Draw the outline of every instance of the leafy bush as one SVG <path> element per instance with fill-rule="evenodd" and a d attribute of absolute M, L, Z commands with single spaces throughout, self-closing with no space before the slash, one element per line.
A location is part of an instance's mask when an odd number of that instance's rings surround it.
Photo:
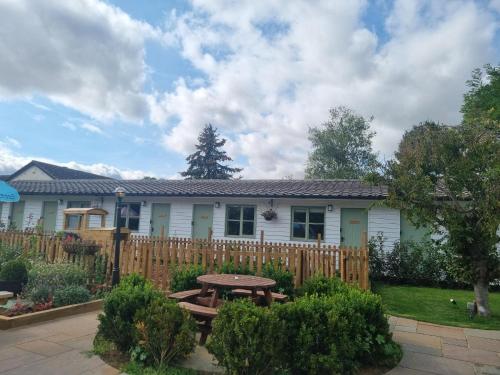
<path fill-rule="evenodd" d="M 227 373 L 240 375 L 249 374 L 264 374 L 277 367 L 282 345 L 280 323 L 271 310 L 259 307 L 247 300 L 238 300 L 231 303 L 227 303 L 222 306 L 212 324 L 212 334 L 206 348 L 218 361 L 220 365 L 226 368 Z"/>
<path fill-rule="evenodd" d="M 131 375 L 197 375 L 198 373 L 197 371 L 189 369 L 172 367 L 157 367 L 159 368 L 152 367 L 148 367 L 136 362 L 131 361 L 125 366 L 121 370 L 125 373 Z"/>
<path fill-rule="evenodd" d="M 245 300 L 223 305 L 213 323 L 213 333 L 207 347 L 229 374 L 254 374 L 275 373 L 298 374 L 354 374 L 360 366 L 369 365 L 394 366 L 401 357 L 401 351 L 398 345 L 393 342 L 379 296 L 348 286 L 339 280 L 316 276 L 307 281 L 300 291 L 301 296 L 291 303 L 281 304 L 274 304 L 268 309 L 260 308 Z"/>
<path fill-rule="evenodd" d="M 136 274 L 132 274 L 122 279 L 119 285 L 114 288 L 104 299 L 103 310 L 103 314 L 98 315 L 99 322 L 98 332 L 103 338 L 112 342 L 117 346 L 119 350 L 125 352 L 137 345 L 137 334 L 134 319 L 135 314 L 156 299 L 165 298 L 161 292 L 154 288 L 151 282 Z"/>
<path fill-rule="evenodd" d="M 151 300 L 151 303 L 137 313 L 135 317 L 135 324 L 138 336 L 138 345 L 142 351 L 146 354 L 146 363 L 152 364 L 156 367 L 164 367 L 177 360 L 186 356 L 194 350 L 195 344 L 196 323 L 187 311 L 180 308 L 175 301 L 167 300 L 165 297 Z"/>
<path fill-rule="evenodd" d="M 316 275 L 304 281 L 303 285 L 296 291 L 298 296 L 312 295 L 316 294 L 321 296 L 328 295 L 332 295 L 338 293 L 346 293 L 351 287 L 344 283 L 338 278 L 329 278 L 325 276 L 320 275 Z"/>
<path fill-rule="evenodd" d="M 11 246 L 1 243 L 0 244 L 0 271 L 6 263 L 12 260 L 18 259 L 23 255 L 21 247 L 17 246 Z"/>
<path fill-rule="evenodd" d="M 188 265 L 183 267 L 175 267 L 172 271 L 172 276 L 170 290 L 174 292 L 199 288 L 199 285 L 196 280 L 197 277 L 202 275 L 205 273 L 200 265 Z"/>
<path fill-rule="evenodd" d="M 292 298 L 295 290 L 294 285 L 294 274 L 288 271 L 284 265 L 280 263 L 276 264 L 270 263 L 264 267 L 262 272 L 262 276 L 272 279 L 276 281 L 276 285 L 273 289 L 278 292 L 286 295 Z"/>
<path fill-rule="evenodd" d="M 26 284 L 28 280 L 28 273 L 26 265 L 26 262 L 20 259 L 15 259 L 8 261 L 2 265 L 2 268 L 0 272 L 0 280 L 13 282 L 17 282 L 22 284 Z"/>
<path fill-rule="evenodd" d="M 25 295 L 34 302 L 46 302 L 53 297 L 56 291 L 71 286 L 85 286 L 87 282 L 88 276 L 86 271 L 75 264 L 67 263 L 59 263 L 51 264 L 43 262 L 35 262 L 28 273 L 28 282 L 25 288 Z"/>
<path fill-rule="evenodd" d="M 369 276 L 372 281 L 380 280 L 384 277 L 386 273 L 386 269 L 384 247 L 384 238 L 382 232 L 378 232 L 377 236 L 370 239 L 368 243 L 369 255 Z"/>
<path fill-rule="evenodd" d="M 70 285 L 60 289 L 55 290 L 53 300 L 54 306 L 58 307 L 75 304 L 87 302 L 91 300 L 91 295 L 88 289 L 82 286 L 76 285 Z"/>
<path fill-rule="evenodd" d="M 251 275 L 255 275 L 255 270 L 250 268 L 247 261 L 245 264 L 244 268 L 240 263 L 238 266 L 235 266 L 232 257 L 231 257 L 230 261 L 223 263 L 218 269 L 218 273 L 231 274 Z"/>

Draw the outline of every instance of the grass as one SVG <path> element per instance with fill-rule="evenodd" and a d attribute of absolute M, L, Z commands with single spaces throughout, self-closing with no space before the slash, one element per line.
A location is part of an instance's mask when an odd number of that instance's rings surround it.
<path fill-rule="evenodd" d="M 474 301 L 474 295 L 472 291 L 401 285 L 374 284 L 374 292 L 380 295 L 388 313 L 391 315 L 402 317 L 438 324 L 471 328 L 500 330 L 500 293 L 498 292 L 489 294 L 490 300 L 491 317 L 485 318 L 477 316 L 472 319 L 469 318 L 466 306 L 467 302 Z M 450 299 L 456 300 L 456 305 L 451 303 Z"/>

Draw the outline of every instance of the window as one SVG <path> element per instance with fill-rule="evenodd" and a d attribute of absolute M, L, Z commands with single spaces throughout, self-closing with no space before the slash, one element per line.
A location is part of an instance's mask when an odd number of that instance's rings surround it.
<path fill-rule="evenodd" d="M 255 206 L 228 205 L 226 208 L 226 236 L 255 236 Z"/>
<path fill-rule="evenodd" d="M 292 219 L 291 238 L 297 240 L 316 240 L 320 234 L 322 239 L 324 239 L 324 226 L 325 210 L 321 207 L 292 207 Z"/>
<path fill-rule="evenodd" d="M 66 218 L 66 228 L 64 229 L 69 229 L 76 230 L 80 229 L 81 225 L 82 215 L 67 215 Z"/>
<path fill-rule="evenodd" d="M 67 204 L 67 208 L 90 208 L 91 206 L 91 202 L 89 201 L 68 201 Z"/>
<path fill-rule="evenodd" d="M 139 231 L 139 226 L 140 212 L 141 204 L 139 203 L 123 203 L 121 206 L 121 212 L 120 210 L 121 218 L 121 226 L 129 228 L 132 231 Z"/>

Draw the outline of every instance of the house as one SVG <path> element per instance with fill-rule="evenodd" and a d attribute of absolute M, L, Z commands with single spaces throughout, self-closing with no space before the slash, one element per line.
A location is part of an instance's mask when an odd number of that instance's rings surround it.
<path fill-rule="evenodd" d="M 119 180 L 36 161 L 32 162 L 5 178 L 21 194 L 20 202 L 0 204 L 0 221 L 7 226 L 24 229 L 40 224 L 46 232 L 63 230 L 63 209 L 75 207 L 101 207 L 110 213 L 106 218 L 106 226 L 114 226 L 116 198 L 113 191 L 118 187 L 124 187 L 126 194 L 121 212 L 122 225 L 128 227 L 134 235 L 160 235 L 182 237 L 206 238 L 211 228 L 214 239 L 259 240 L 262 232 L 266 241 L 307 243 L 317 241 L 319 235 L 324 243 L 335 245 L 361 246 L 366 240 L 382 232 L 389 248 L 396 241 L 422 235 L 397 210 L 373 204 L 385 199 L 388 187 L 369 185 L 358 180 Z M 278 216 L 268 221 L 260 214 L 272 209 Z"/>

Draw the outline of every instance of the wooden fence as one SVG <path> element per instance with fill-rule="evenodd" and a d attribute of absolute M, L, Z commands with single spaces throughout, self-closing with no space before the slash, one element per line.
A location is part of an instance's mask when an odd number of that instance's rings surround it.
<path fill-rule="evenodd" d="M 296 287 L 302 285 L 303 281 L 316 274 L 339 278 L 348 283 L 356 284 L 365 289 L 369 288 L 368 271 L 368 249 L 344 248 L 316 243 L 307 245 L 258 241 L 194 240 L 186 238 L 134 237 L 121 243 L 120 269 L 122 275 L 138 273 L 150 279 L 163 290 L 168 290 L 173 269 L 187 265 L 199 265 L 208 273 L 217 272 L 222 264 L 231 264 L 236 268 L 250 268 L 260 275 L 264 267 L 271 264 L 284 267 L 294 274 Z M 97 261 L 106 264 L 102 267 L 103 277 L 109 281 L 111 275 L 114 246 L 112 241 L 98 242 L 102 247 L 95 256 L 87 255 L 80 256 L 68 255 L 63 249 L 62 240 L 55 235 L 37 234 L 32 232 L 2 231 L 0 235 L 0 242 L 14 246 L 20 246 L 26 252 L 32 252 L 42 257 L 48 262 L 56 262 L 65 261 L 76 262 L 95 271 Z"/>

